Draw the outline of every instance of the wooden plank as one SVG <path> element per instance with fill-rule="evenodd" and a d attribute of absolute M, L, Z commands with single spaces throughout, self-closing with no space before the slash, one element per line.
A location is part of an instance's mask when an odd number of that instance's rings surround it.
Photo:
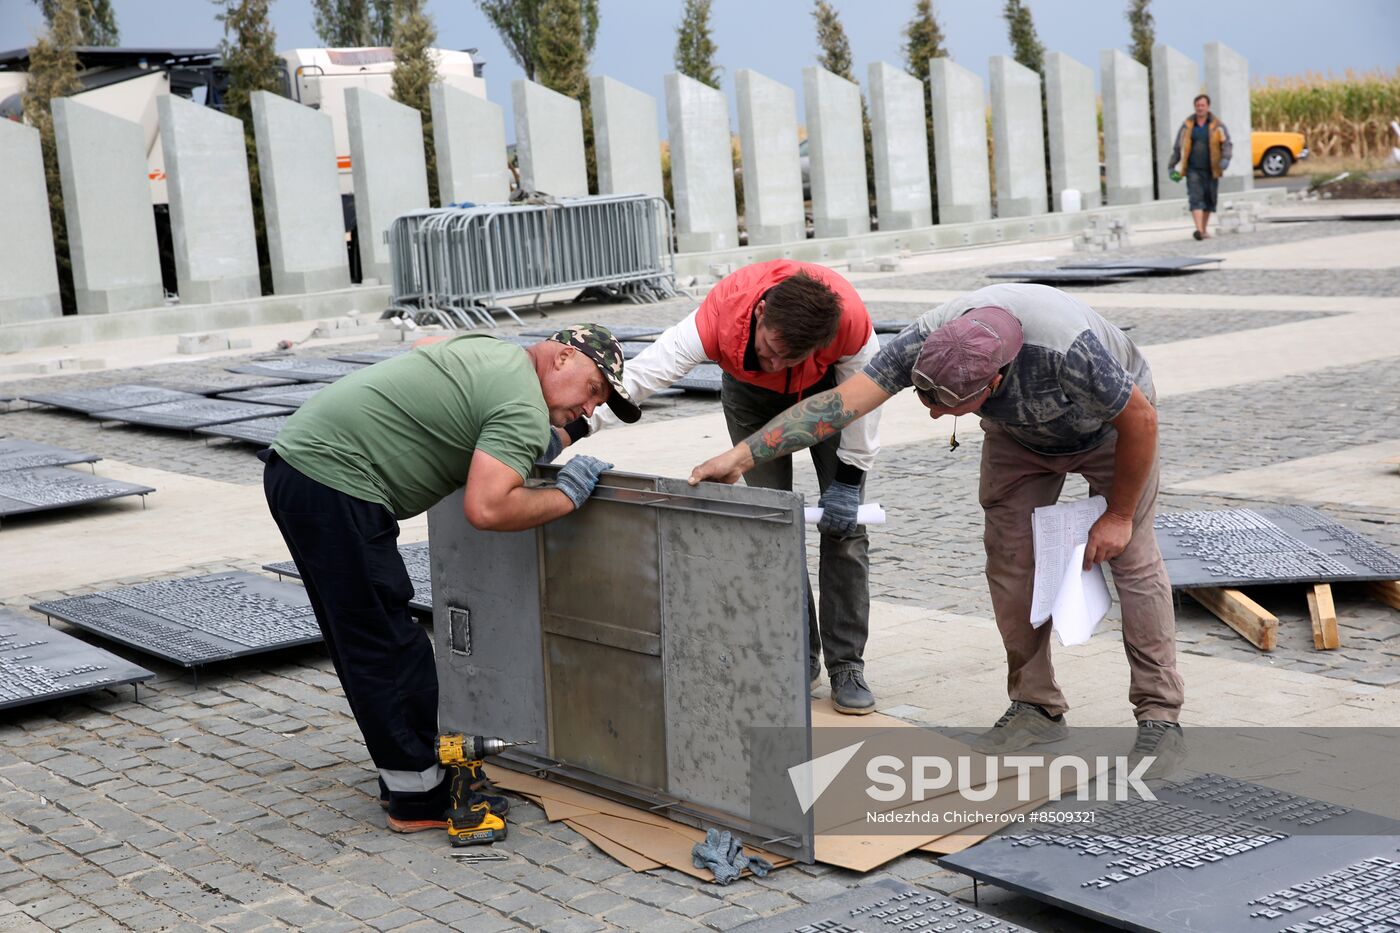
<path fill-rule="evenodd" d="M 1184 590 L 1260 650 L 1270 651 L 1275 648 L 1277 641 L 1278 619 L 1237 589 L 1209 587 Z"/>
<path fill-rule="evenodd" d="M 1313 585 L 1307 595 L 1308 606 L 1313 628 L 1315 648 L 1323 650 L 1334 650 L 1340 648 L 1340 640 L 1333 597 L 1329 584 L 1322 583 Z"/>
<path fill-rule="evenodd" d="M 1375 599 L 1386 604 L 1395 609 L 1400 609 L 1400 581 L 1375 581 L 1367 584 L 1368 593 Z"/>

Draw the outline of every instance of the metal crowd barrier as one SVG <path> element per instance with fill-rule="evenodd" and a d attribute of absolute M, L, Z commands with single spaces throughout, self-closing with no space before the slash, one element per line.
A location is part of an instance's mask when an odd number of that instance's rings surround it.
<path fill-rule="evenodd" d="M 385 316 L 409 316 L 418 322 L 465 328 L 496 325 L 495 313 L 523 324 L 503 300 L 561 290 L 596 289 L 615 299 L 649 303 L 677 296 L 669 207 L 663 198 L 640 195 L 608 195 L 558 199 L 544 204 L 514 203 L 415 211 L 396 218 L 385 234 L 393 265 L 390 307 Z"/>

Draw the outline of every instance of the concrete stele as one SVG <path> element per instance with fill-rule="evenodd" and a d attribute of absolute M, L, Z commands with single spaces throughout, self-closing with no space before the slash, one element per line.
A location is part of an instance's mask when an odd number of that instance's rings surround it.
<path fill-rule="evenodd" d="M 1051 52 L 1045 55 L 1046 77 L 1046 109 L 1048 124 L 1051 187 L 1056 211 L 1063 210 L 1062 193 L 1067 189 L 1078 190 L 1084 210 L 1098 208 L 1102 203 L 1098 161 L 1098 136 L 1094 77 L 1091 69 L 1063 53 Z"/>
<path fill-rule="evenodd" d="M 869 199 L 866 180 L 864 138 L 861 116 L 861 99 L 859 86 L 825 69 L 813 66 L 802 69 L 809 152 L 809 172 L 815 237 L 841 237 L 868 233 L 870 229 Z"/>
<path fill-rule="evenodd" d="M 438 81 L 431 86 L 430 97 L 440 198 L 443 204 L 503 202 L 509 200 L 511 176 L 507 161 L 503 110 L 498 104 Z"/>
<path fill-rule="evenodd" d="M 141 126 L 70 99 L 54 99 L 52 107 L 77 308 L 79 313 L 107 313 L 162 305 L 164 296 L 147 168 L 145 135 Z"/>
<path fill-rule="evenodd" d="M 62 314 L 39 130 L 0 118 L 0 168 L 5 182 L 0 188 L 0 252 L 0 325 L 57 317 Z"/>
<path fill-rule="evenodd" d="M 644 194 L 664 197 L 656 98 L 606 76 L 592 76 L 590 82 L 599 194 Z"/>
<path fill-rule="evenodd" d="M 930 84 L 938 199 L 938 222 L 942 224 L 984 221 L 991 218 L 989 167 L 986 138 L 985 99 L 982 81 L 976 74 L 953 63 L 948 57 L 930 58 Z"/>
<path fill-rule="evenodd" d="M 664 76 L 678 250 L 682 252 L 700 252 L 738 247 L 737 214 L 727 100 L 722 92 L 678 72 Z"/>
<path fill-rule="evenodd" d="M 932 225 L 932 193 L 929 172 L 923 86 L 920 80 L 887 63 L 875 62 L 868 67 L 872 132 L 872 143 L 879 225 L 881 231 L 913 229 Z"/>
<path fill-rule="evenodd" d="M 1153 112 L 1155 116 L 1154 137 L 1154 151 L 1157 170 L 1157 197 L 1161 199 L 1186 197 L 1185 182 L 1172 182 L 1169 176 L 1174 167 L 1170 161 L 1172 150 L 1184 121 L 1193 114 L 1193 99 L 1201 90 L 1201 77 L 1197 64 L 1182 52 L 1160 42 L 1152 47 L 1152 82 Z"/>
<path fill-rule="evenodd" d="M 1212 98 L 1211 110 L 1225 123 L 1233 143 L 1233 160 L 1220 178 L 1219 192 L 1249 191 L 1254 188 L 1251 129 L 1252 119 L 1248 60 L 1221 42 L 1206 43 L 1204 52 L 1206 93 Z"/>
<path fill-rule="evenodd" d="M 271 92 L 257 91 L 251 97 L 267 238 L 274 292 L 279 295 L 310 293 L 348 287 L 350 282 L 338 169 L 331 117 Z"/>
<path fill-rule="evenodd" d="M 1046 168 L 1039 74 L 1005 56 L 993 56 L 989 64 L 996 174 L 997 212 L 998 217 L 1028 216 L 1047 212 Z"/>
<path fill-rule="evenodd" d="M 387 282 L 391 279 L 391 257 L 384 235 L 396 217 L 405 213 L 430 207 L 420 111 L 363 88 L 349 88 L 345 93 L 355 199 L 359 249 L 363 278 Z"/>
<path fill-rule="evenodd" d="M 522 188 L 559 197 L 589 195 L 580 102 L 534 82 L 521 79 L 511 82 L 517 153 Z"/>
<path fill-rule="evenodd" d="M 203 304 L 260 297 L 261 287 L 243 122 L 212 109 L 169 94 L 157 97 L 177 282 L 182 304 Z"/>
<path fill-rule="evenodd" d="M 805 220 L 798 144 L 795 90 L 750 69 L 740 69 L 736 74 L 737 101 L 743 164 L 743 179 L 748 240 L 754 246 L 805 240 Z"/>
<path fill-rule="evenodd" d="M 1121 50 L 1109 49 L 1100 52 L 1107 195 L 1107 205 L 1146 203 L 1154 199 L 1151 132 L 1150 125 L 1147 69 Z"/>

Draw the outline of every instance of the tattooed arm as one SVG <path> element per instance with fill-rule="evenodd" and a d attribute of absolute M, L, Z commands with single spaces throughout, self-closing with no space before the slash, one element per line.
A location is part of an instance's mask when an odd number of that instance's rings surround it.
<path fill-rule="evenodd" d="M 703 481 L 733 483 L 755 465 L 815 445 L 876 408 L 892 396 L 863 373 L 859 373 L 832 389 L 802 401 L 774 419 L 762 429 L 723 454 L 695 467 L 690 478 L 691 486 Z"/>

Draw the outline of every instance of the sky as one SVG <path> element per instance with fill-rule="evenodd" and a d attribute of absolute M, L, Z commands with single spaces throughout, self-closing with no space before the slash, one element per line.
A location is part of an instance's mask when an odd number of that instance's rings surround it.
<path fill-rule="evenodd" d="M 1204 43 L 1219 40 L 1248 58 L 1253 78 L 1376 69 L 1392 72 L 1400 66 L 1400 0 L 1158 0 L 1153 5 L 1157 38 L 1201 63 Z M 713 0 L 712 29 L 734 120 L 734 74 L 747 67 L 794 88 L 802 124 L 802 68 L 815 64 L 817 52 L 811 0 Z M 665 135 L 663 76 L 674 69 L 675 30 L 682 14 L 683 0 L 600 0 L 600 26 L 591 69 L 656 97 L 661 134 Z M 1124 14 L 1128 0 L 1027 0 L 1041 41 L 1048 51 L 1060 51 L 1098 71 L 1099 50 L 1126 47 L 1130 38 Z M 123 46 L 214 47 L 222 36 L 211 0 L 113 0 Z M 473 0 L 428 0 L 426 7 L 437 23 L 439 48 L 479 49 L 490 99 L 504 107 L 507 137 L 514 139 L 510 84 L 523 75 Z M 986 80 L 989 56 L 1011 54 L 1000 0 L 934 0 L 934 8 L 952 58 Z M 901 30 L 913 12 L 914 0 L 832 0 L 849 37 L 858 80 L 864 85 L 869 64 L 880 61 L 903 65 Z M 312 28 L 311 0 L 272 0 L 272 14 L 280 49 L 321 45 Z M 34 0 L 0 0 L 0 51 L 29 45 L 43 24 Z"/>

